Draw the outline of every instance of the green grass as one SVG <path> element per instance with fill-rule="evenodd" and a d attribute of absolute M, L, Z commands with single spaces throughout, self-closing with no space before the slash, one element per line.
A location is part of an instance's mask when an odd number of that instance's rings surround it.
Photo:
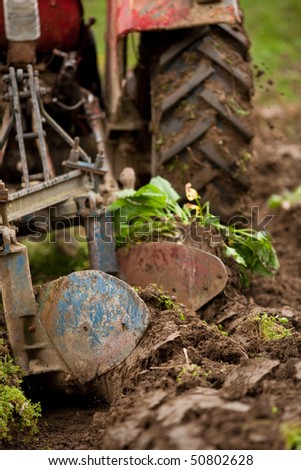
<path fill-rule="evenodd" d="M 55 243 L 55 232 L 49 233 L 45 239 L 39 243 L 28 241 L 24 239 L 20 241 L 27 247 L 30 263 L 31 273 L 34 284 L 41 284 L 61 276 L 67 275 L 74 271 L 84 270 L 89 268 L 89 255 L 87 242 L 79 234 L 80 228 L 76 227 L 69 230 L 66 228 L 65 235 L 66 244 L 63 241 L 63 231 L 57 243 Z"/>
<path fill-rule="evenodd" d="M 106 21 L 106 0 L 83 0 L 84 12 L 86 21 L 91 17 L 96 19 L 96 22 L 93 26 L 93 31 L 97 45 L 99 64 L 102 70 L 104 65 L 105 51 L 105 43 Z"/>
<path fill-rule="evenodd" d="M 252 42 L 251 52 L 254 64 L 266 73 L 257 84 L 257 89 L 261 95 L 273 97 L 271 88 L 267 93 L 265 84 L 270 78 L 274 83 L 273 89 L 277 96 L 281 94 L 286 100 L 294 100 L 299 94 L 301 90 L 300 78 L 301 72 L 300 56 L 301 44 L 300 26 L 301 10 L 301 4 L 300 0 L 266 0 L 262 2 L 254 2 L 254 0 L 241 0 L 241 6 L 245 14 L 245 26 Z"/>

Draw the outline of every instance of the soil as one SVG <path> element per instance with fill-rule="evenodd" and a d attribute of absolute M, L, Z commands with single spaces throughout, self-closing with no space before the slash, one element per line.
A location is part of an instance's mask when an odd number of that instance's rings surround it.
<path fill-rule="evenodd" d="M 266 227 L 272 235 L 281 266 L 275 279 L 254 279 L 249 289 L 243 292 L 237 288 L 237 279 L 234 273 L 225 291 L 198 312 L 193 312 L 181 305 L 166 306 L 154 285 L 140 292 L 152 315 L 149 328 L 136 349 L 126 361 L 107 376 L 107 401 L 101 399 L 94 392 L 82 398 L 47 397 L 42 400 L 43 415 L 37 440 L 24 444 L 14 441 L 3 447 L 14 449 L 254 449 L 283 449 L 297 447 L 294 435 L 300 438 L 301 428 L 301 256 L 300 207 L 272 212 L 265 203 L 271 194 L 299 186 L 301 176 L 301 109 L 294 105 L 277 105 L 256 107 L 254 115 L 255 130 L 254 157 L 257 171 L 252 199 L 254 216 L 259 213 L 258 220 L 253 219 L 256 226 L 267 215 L 275 215 Z M 265 327 L 272 324 L 272 339 Z"/>

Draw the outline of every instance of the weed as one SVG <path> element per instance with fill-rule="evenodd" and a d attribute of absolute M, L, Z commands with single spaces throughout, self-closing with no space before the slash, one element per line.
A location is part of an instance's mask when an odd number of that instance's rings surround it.
<path fill-rule="evenodd" d="M 163 135 L 159 135 L 156 140 L 155 145 L 157 151 L 158 151 L 165 145 L 166 141 L 165 137 Z"/>
<path fill-rule="evenodd" d="M 248 163 L 252 158 L 252 154 L 246 151 L 240 154 L 239 153 L 238 164 L 239 168 L 242 172 L 246 173 L 248 168 L 247 167 Z"/>
<path fill-rule="evenodd" d="M 272 416 L 276 416 L 279 412 L 279 410 L 277 406 L 273 406 L 271 410 L 271 412 Z"/>
<path fill-rule="evenodd" d="M 199 378 L 201 367 L 195 364 L 191 364 L 189 360 L 188 355 L 186 348 L 183 348 L 186 364 L 183 366 L 181 370 L 177 376 L 177 382 L 181 382 L 185 377 L 197 378 L 198 376 Z"/>
<path fill-rule="evenodd" d="M 199 377 L 201 368 L 197 365 L 195 364 L 191 364 L 188 366 L 183 366 L 183 367 L 177 376 L 177 382 L 181 382 L 185 377 L 190 377 L 195 378 Z"/>
<path fill-rule="evenodd" d="M 228 336 L 228 332 L 224 330 L 223 326 L 220 324 L 216 325 L 211 325 L 211 330 L 220 334 L 223 336 L 227 337 Z"/>
<path fill-rule="evenodd" d="M 179 314 L 179 318 L 181 322 L 186 320 L 185 315 L 180 305 L 178 305 L 172 297 L 171 297 L 167 294 L 163 292 L 159 295 L 157 299 L 161 308 L 164 310 L 173 310 Z"/>
<path fill-rule="evenodd" d="M 183 322 L 187 319 L 186 318 L 182 310 L 179 312 L 179 317 L 180 321 L 184 321 Z"/>
<path fill-rule="evenodd" d="M 182 161 L 180 169 L 181 173 L 187 173 L 189 169 L 189 165 L 187 163 L 183 162 Z"/>
<path fill-rule="evenodd" d="M 245 117 L 250 115 L 250 111 L 248 111 L 242 108 L 234 98 L 231 98 L 227 103 L 230 108 L 234 111 L 237 116 L 241 117 Z"/>
<path fill-rule="evenodd" d="M 156 306 L 161 310 L 172 310 L 179 314 L 180 321 L 185 321 L 186 319 L 183 310 L 182 306 L 176 302 L 176 298 L 174 296 L 170 296 L 167 292 L 164 291 L 162 287 L 154 283 L 150 283 L 147 287 L 154 292 L 156 301 Z M 141 287 L 135 287 L 135 291 L 139 294 L 141 290 Z"/>
<path fill-rule="evenodd" d="M 180 105 L 180 110 L 182 114 L 183 117 L 187 120 L 194 120 L 196 117 L 196 105 L 186 100 L 183 100 Z"/>
<path fill-rule="evenodd" d="M 301 423 L 284 423 L 281 428 L 282 434 L 285 440 L 285 446 L 287 450 L 301 450 Z"/>
<path fill-rule="evenodd" d="M 224 327 L 220 324 L 217 325 L 218 330 L 222 335 L 223 336 L 227 337 L 228 336 L 228 332 L 224 330 Z"/>
<path fill-rule="evenodd" d="M 259 325 L 260 333 L 264 340 L 271 341 L 275 340 L 279 340 L 286 337 L 291 335 L 291 331 L 283 326 L 283 323 L 287 323 L 287 319 L 268 314 L 264 312 L 256 316 L 254 319 Z"/>
<path fill-rule="evenodd" d="M 165 310 L 172 310 L 174 307 L 174 302 L 168 294 L 163 293 L 158 296 L 158 300 L 160 304 L 161 307 Z"/>
<path fill-rule="evenodd" d="M 226 258 L 233 258 L 239 266 L 244 284 L 246 284 L 251 273 L 262 276 L 273 276 L 279 268 L 279 262 L 275 251 L 271 244 L 269 235 L 263 231 L 258 232 L 254 229 L 238 228 L 234 224 L 227 226 L 221 224 L 219 218 L 210 213 L 209 201 L 201 205 L 201 198 L 195 189 L 188 182 L 185 186 L 188 203 L 182 206 L 178 202 L 180 197 L 168 181 L 158 176 L 151 179 L 150 183 L 129 194 L 127 190 L 121 191 L 117 194 L 118 198 L 111 204 L 110 209 L 114 216 L 115 239 L 118 246 L 127 245 L 153 240 L 164 237 L 175 237 L 179 232 L 179 226 L 196 223 L 203 227 L 211 227 L 219 233 L 224 241 L 224 253 Z"/>
<path fill-rule="evenodd" d="M 299 186 L 292 190 L 293 191 L 286 190 L 281 194 L 274 194 L 270 196 L 267 202 L 268 207 L 272 209 L 277 209 L 281 207 L 282 208 L 286 210 L 288 210 L 292 207 L 301 205 L 301 186 Z"/>
<path fill-rule="evenodd" d="M 176 162 L 172 161 L 167 164 L 165 170 L 166 168 L 167 173 L 172 173 L 175 169 L 175 163 Z"/>
<path fill-rule="evenodd" d="M 247 162 L 251 160 L 252 158 L 252 154 L 250 152 L 244 151 L 241 155 L 244 162 Z"/>

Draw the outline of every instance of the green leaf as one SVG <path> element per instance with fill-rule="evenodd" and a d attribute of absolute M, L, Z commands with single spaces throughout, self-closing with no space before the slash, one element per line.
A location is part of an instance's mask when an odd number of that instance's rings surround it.
<path fill-rule="evenodd" d="M 132 189 L 127 188 L 120 191 L 116 192 L 116 197 L 117 195 L 118 199 L 122 199 L 130 197 L 134 195 L 136 191 L 133 189 Z"/>
<path fill-rule="evenodd" d="M 150 182 L 153 186 L 155 186 L 159 189 L 166 195 L 169 202 L 175 202 L 179 200 L 180 198 L 179 194 L 176 192 L 169 182 L 163 178 L 159 176 L 155 177 L 153 177 Z"/>
<path fill-rule="evenodd" d="M 274 209 L 281 207 L 282 202 L 283 200 L 281 196 L 279 195 L 271 195 L 267 201 L 267 204 L 269 208 Z"/>
<path fill-rule="evenodd" d="M 226 257 L 233 258 L 238 264 L 242 266 L 247 267 L 247 265 L 245 259 L 240 255 L 236 249 L 225 245 L 225 253 Z"/>

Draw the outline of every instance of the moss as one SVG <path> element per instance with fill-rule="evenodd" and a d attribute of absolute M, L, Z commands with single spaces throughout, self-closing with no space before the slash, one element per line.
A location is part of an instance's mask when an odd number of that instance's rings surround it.
<path fill-rule="evenodd" d="M 284 326 L 288 321 L 286 318 L 278 317 L 273 315 L 269 315 L 264 312 L 254 317 L 254 321 L 258 323 L 261 337 L 265 340 L 269 341 L 278 340 L 282 339 L 291 335 L 291 331 Z"/>
<path fill-rule="evenodd" d="M 200 376 L 201 370 L 200 366 L 199 366 L 195 364 L 191 364 L 182 368 L 178 375 L 177 376 L 177 382 L 181 383 L 183 380 L 183 379 L 192 378 L 196 378 Z"/>
<path fill-rule="evenodd" d="M 213 331 L 217 332 L 223 336 L 226 337 L 228 336 L 228 332 L 224 330 L 223 326 L 220 324 L 216 325 L 212 325 L 211 328 Z"/>
<path fill-rule="evenodd" d="M 174 302 L 169 295 L 163 293 L 158 296 L 158 300 L 161 306 L 164 310 L 170 310 L 174 309 Z"/>
<path fill-rule="evenodd" d="M 12 437 L 20 437 L 21 440 L 25 441 L 38 433 L 38 421 L 41 415 L 41 407 L 39 403 L 34 404 L 30 400 L 26 398 L 21 388 L 22 380 L 22 373 L 20 368 L 13 363 L 13 359 L 7 354 L 0 356 L 0 440 L 5 441 L 10 441 Z M 0 345 L 4 345 L 3 339 Z"/>

